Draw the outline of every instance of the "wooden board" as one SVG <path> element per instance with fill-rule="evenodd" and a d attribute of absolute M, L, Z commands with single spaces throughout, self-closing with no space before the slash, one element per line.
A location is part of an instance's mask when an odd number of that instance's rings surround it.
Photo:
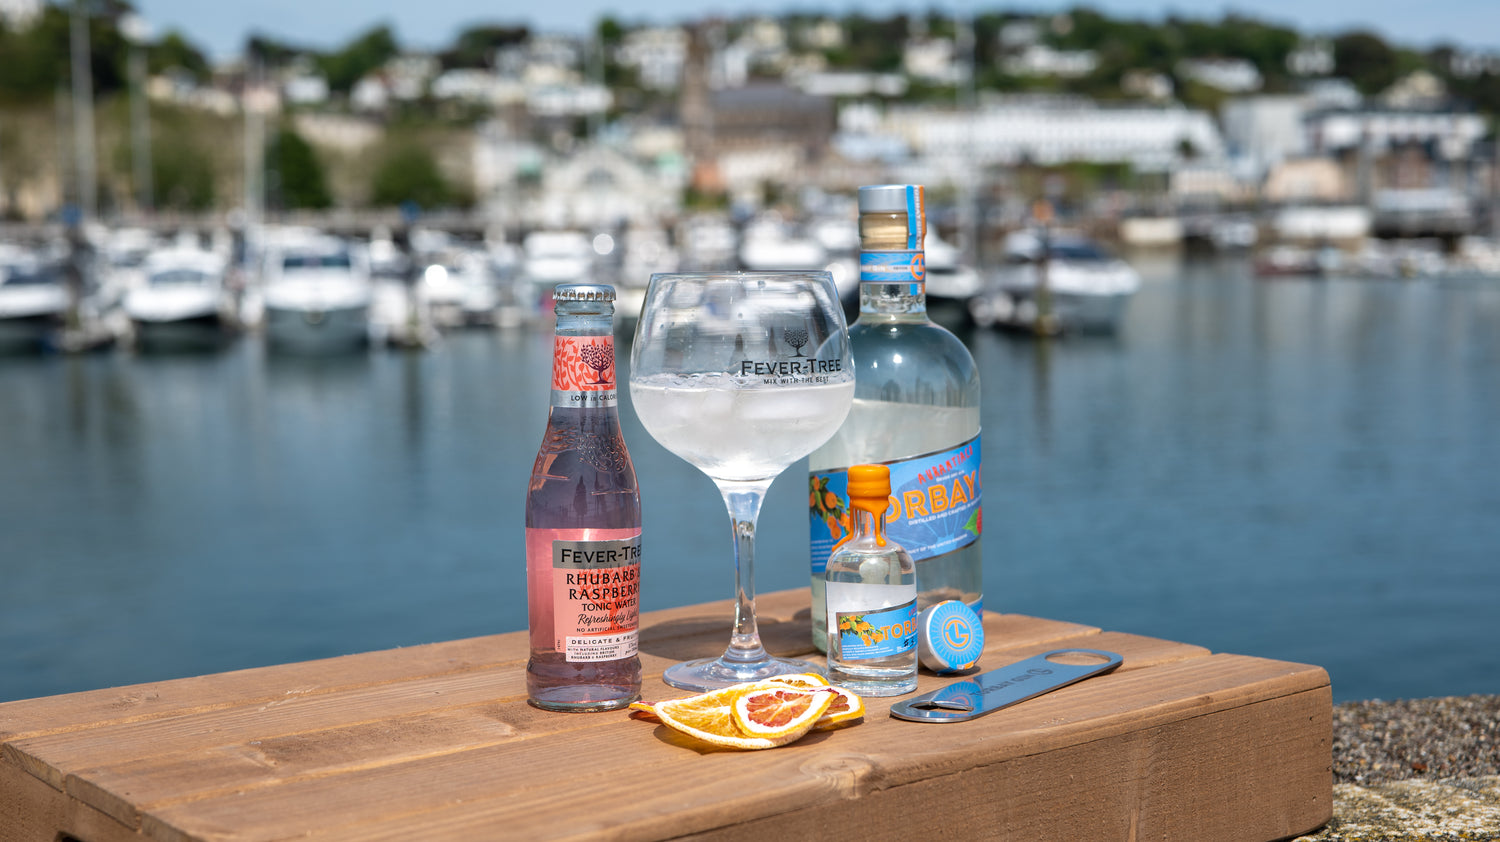
<path fill-rule="evenodd" d="M 0 705 L 0 838 L 17 842 L 152 840 L 231 840 L 589 839 L 795 839 L 844 835 L 867 839 L 1165 839 L 1274 840 L 1313 830 L 1331 816 L 1331 690 L 1324 670 L 1045 619 L 988 614 L 983 668 L 991 669 L 1049 649 L 1078 645 L 1122 653 L 1122 668 L 967 724 L 930 725 L 890 719 L 890 700 L 869 699 L 865 723 L 762 753 L 711 749 L 624 713 L 560 714 L 538 711 L 524 702 L 525 634 L 515 633 Z M 686 695 L 660 682 L 661 670 L 677 660 L 720 652 L 728 637 L 732 607 L 727 601 L 645 614 L 642 651 L 647 700 Z M 779 654 L 808 655 L 806 589 L 762 595 L 758 606 L 766 645 Z M 920 692 L 953 680 L 923 673 Z"/>

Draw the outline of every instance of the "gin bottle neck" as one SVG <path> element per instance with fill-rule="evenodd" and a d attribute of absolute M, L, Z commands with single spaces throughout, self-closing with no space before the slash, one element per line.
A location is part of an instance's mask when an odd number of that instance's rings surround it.
<path fill-rule="evenodd" d="M 901 316 L 926 318 L 925 289 L 925 255 L 923 249 L 926 225 L 911 226 L 909 214 L 902 212 L 861 212 L 859 220 L 861 243 L 860 276 L 860 313 L 875 316 Z"/>

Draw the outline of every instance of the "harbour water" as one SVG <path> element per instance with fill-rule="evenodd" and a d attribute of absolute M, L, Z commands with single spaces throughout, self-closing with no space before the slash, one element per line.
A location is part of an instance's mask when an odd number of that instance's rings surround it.
<path fill-rule="evenodd" d="M 986 609 L 1033 614 L 1327 667 L 1337 701 L 1500 692 L 1500 563 L 1500 285 L 1492 281 L 1254 280 L 1243 262 L 1184 264 L 1140 265 L 1146 278 L 1118 335 L 1041 341 L 982 330 L 964 335 L 981 367 L 984 393 Z M 274 356 L 253 336 L 212 353 L 0 356 L 0 701 L 524 629 L 524 487 L 546 415 L 551 332 L 528 329 L 453 332 L 432 351 L 375 350 L 326 359 Z M 622 414 L 643 492 L 645 610 L 732 596 L 728 519 L 708 479 L 649 439 L 622 392 Z M 800 464 L 773 486 L 759 522 L 759 590 L 806 587 L 807 515 Z"/>

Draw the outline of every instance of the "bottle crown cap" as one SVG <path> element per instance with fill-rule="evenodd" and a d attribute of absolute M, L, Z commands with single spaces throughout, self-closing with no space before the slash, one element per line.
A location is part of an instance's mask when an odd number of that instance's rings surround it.
<path fill-rule="evenodd" d="M 611 285 L 603 284 L 560 284 L 555 287 L 553 295 L 555 301 L 616 301 L 615 289 Z"/>
<path fill-rule="evenodd" d="M 918 617 L 918 652 L 920 664 L 939 674 L 965 670 L 976 664 L 984 650 L 984 632 L 982 620 L 977 612 L 962 602 L 955 600 L 947 600 L 928 606 Z"/>
<path fill-rule="evenodd" d="M 849 468 L 847 479 L 847 491 L 851 499 L 877 499 L 884 502 L 890 495 L 889 467 L 884 465 L 857 465 Z"/>
<path fill-rule="evenodd" d="M 919 214 L 922 210 L 923 200 L 923 189 L 921 185 L 887 184 L 860 187 L 858 193 L 858 208 L 860 212 L 878 212 L 901 213 L 910 212 L 911 206 L 908 195 L 910 189 L 915 191 L 915 203 Z"/>

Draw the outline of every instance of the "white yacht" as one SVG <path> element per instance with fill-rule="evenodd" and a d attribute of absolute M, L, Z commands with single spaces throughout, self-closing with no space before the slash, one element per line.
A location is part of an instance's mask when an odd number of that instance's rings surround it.
<path fill-rule="evenodd" d="M 486 253 L 475 249 L 452 248 L 429 257 L 420 277 L 421 294 L 430 307 L 433 319 L 439 326 L 447 328 L 494 323 L 500 302 L 500 292 Z"/>
<path fill-rule="evenodd" d="M 271 347 L 293 351 L 316 352 L 352 349 L 365 345 L 370 339 L 370 310 L 372 287 L 366 258 L 340 239 L 324 235 L 283 239 L 270 245 L 265 262 L 261 293 L 263 300 L 265 329 Z"/>
<path fill-rule="evenodd" d="M 963 255 L 958 247 L 938 237 L 936 233 L 930 231 L 925 242 L 925 267 L 926 271 L 925 294 L 929 310 L 940 310 L 947 308 L 968 315 L 970 300 L 981 294 L 984 286 L 980 275 L 976 269 L 962 260 Z"/>
<path fill-rule="evenodd" d="M 68 307 L 68 295 L 55 266 L 28 249 L 16 245 L 0 243 L 0 349 L 39 349 L 62 328 Z"/>
<path fill-rule="evenodd" d="M 517 292 L 523 306 L 551 312 L 551 293 L 556 284 L 588 281 L 592 276 L 596 254 L 590 238 L 581 232 L 569 230 L 539 230 L 527 234 L 523 241 Z"/>
<path fill-rule="evenodd" d="M 748 270 L 825 270 L 829 261 L 827 250 L 816 238 L 800 234 L 774 214 L 768 214 L 748 224 L 743 232 L 739 250 L 740 264 Z"/>
<path fill-rule="evenodd" d="M 226 285 L 227 262 L 221 255 L 201 249 L 177 247 L 150 253 L 144 260 L 141 280 L 124 293 L 122 306 L 131 323 L 137 342 L 145 346 L 166 345 L 207 345 L 219 342 L 236 326 L 233 297 Z"/>
<path fill-rule="evenodd" d="M 1116 329 L 1130 297 L 1140 288 L 1141 277 L 1129 264 L 1107 252 L 1103 247 L 1081 233 L 1063 230 L 1042 233 L 1034 230 L 1013 232 L 1006 240 L 1004 263 L 984 293 L 971 300 L 970 311 L 977 324 L 1087 332 L 1109 332 Z M 1039 286 L 1043 277 L 1048 295 L 1045 301 L 1040 299 Z"/>
<path fill-rule="evenodd" d="M 679 271 L 681 264 L 681 254 L 672 244 L 665 229 L 652 227 L 633 227 L 622 233 L 622 254 L 616 292 L 616 313 L 625 323 L 633 323 L 639 316 L 644 303 L 646 289 L 653 274 Z"/>

